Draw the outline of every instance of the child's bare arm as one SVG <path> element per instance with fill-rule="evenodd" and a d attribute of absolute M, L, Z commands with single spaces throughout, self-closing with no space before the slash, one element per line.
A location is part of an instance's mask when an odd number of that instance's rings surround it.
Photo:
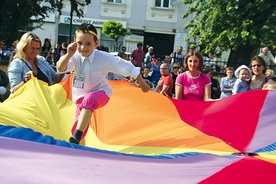
<path fill-rule="evenodd" d="M 139 74 L 137 78 L 136 79 L 138 83 L 139 84 L 142 91 L 144 92 L 148 92 L 150 89 L 149 85 L 145 82 L 141 75 Z"/>

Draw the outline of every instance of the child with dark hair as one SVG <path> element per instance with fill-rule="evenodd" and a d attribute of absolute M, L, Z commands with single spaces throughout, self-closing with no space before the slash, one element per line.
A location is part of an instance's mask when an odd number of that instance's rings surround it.
<path fill-rule="evenodd" d="M 222 98 L 220 99 L 228 97 L 232 95 L 232 92 L 236 79 L 237 78 L 233 77 L 234 73 L 234 68 L 229 66 L 229 67 L 226 68 L 226 75 L 228 76 L 221 78 L 221 82 L 220 86 L 221 90 L 221 94 L 220 98 Z"/>
<path fill-rule="evenodd" d="M 211 86 L 211 98 L 214 99 L 219 99 L 221 94 L 220 85 L 218 79 L 217 79 L 213 77 L 214 73 L 214 72 L 213 68 L 209 67 L 207 67 L 206 69 L 205 67 L 204 73 L 210 77 L 212 83 Z"/>
<path fill-rule="evenodd" d="M 150 67 L 147 66 L 143 67 L 142 76 L 142 77 L 148 85 L 152 88 L 153 87 L 152 83 L 152 79 L 150 75 L 149 76 L 150 71 Z"/>
<path fill-rule="evenodd" d="M 140 74 L 140 68 L 136 68 L 133 64 L 119 57 L 115 57 L 109 53 L 97 50 L 96 48 L 98 44 L 97 33 L 96 28 L 90 24 L 81 24 L 76 31 L 74 42 L 68 45 L 66 54 L 60 60 L 57 67 L 60 72 L 67 70 L 74 70 L 73 91 L 73 100 L 77 105 L 74 125 L 72 129 L 72 135 L 69 140 L 72 143 L 79 144 L 80 140 L 84 137 L 87 131 L 90 120 L 94 111 L 106 105 L 111 97 L 112 91 L 106 78 L 108 72 L 113 72 L 125 76 L 131 76 L 135 78 L 139 84 L 142 91 L 146 92 L 150 90 L 150 88 L 143 79 Z"/>

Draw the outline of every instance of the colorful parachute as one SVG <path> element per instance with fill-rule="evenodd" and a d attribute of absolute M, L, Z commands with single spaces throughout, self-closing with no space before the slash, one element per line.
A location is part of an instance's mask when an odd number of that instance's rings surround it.
<path fill-rule="evenodd" d="M 96 111 L 93 115 L 88 133 L 85 140 L 81 142 L 82 146 L 71 144 L 67 142 L 74 119 L 75 107 L 71 100 L 71 76 L 61 83 L 49 87 L 34 78 L 27 83 L 8 99 L 0 105 L 0 157 L 2 165 L 1 180 L 11 184 L 17 181 L 25 183 L 204 183 L 276 183 L 275 173 L 276 169 L 276 115 L 274 111 L 275 107 L 276 91 L 253 91 L 239 94 L 219 101 L 209 102 L 197 102 L 176 100 L 167 98 L 154 92 L 142 93 L 140 89 L 124 81 L 109 81 L 113 89 L 113 95 L 109 103 L 103 108 Z"/>

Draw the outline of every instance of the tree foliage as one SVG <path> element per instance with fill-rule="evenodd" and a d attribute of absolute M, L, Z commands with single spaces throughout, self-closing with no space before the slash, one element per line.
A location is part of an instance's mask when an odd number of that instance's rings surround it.
<path fill-rule="evenodd" d="M 31 31 L 39 27 L 43 24 L 43 20 L 48 16 L 48 13 L 56 11 L 61 12 L 63 5 L 63 0 L 6 0 L 2 0 L 0 8 L 0 40 L 4 40 L 8 45 L 14 41 L 20 38 L 23 33 L 27 31 Z M 85 0 L 81 1 L 77 0 L 70 0 L 72 7 L 72 11 L 76 13 L 79 17 L 83 15 L 83 10 L 78 7 L 83 6 L 90 4 L 92 0 Z"/>
<path fill-rule="evenodd" d="M 123 27 L 122 23 L 118 22 L 114 20 L 110 20 L 106 22 L 103 25 L 102 29 L 102 33 L 106 34 L 109 37 L 115 40 L 116 45 L 116 49 L 118 52 L 118 40 L 120 37 L 121 36 L 129 35 L 131 34 L 127 29 Z"/>
<path fill-rule="evenodd" d="M 182 0 L 183 4 L 188 4 L 188 11 L 183 14 L 183 19 L 192 16 L 192 20 L 185 25 L 184 28 L 189 30 L 190 36 L 186 39 L 192 38 L 196 35 L 200 35 L 199 41 L 196 45 L 204 48 L 203 52 L 215 51 L 219 53 L 229 50 L 231 51 L 229 61 L 235 61 L 246 64 L 249 62 L 251 57 L 255 54 L 257 49 L 265 45 L 271 47 L 269 48 L 275 47 L 276 15 L 276 0 L 206 0 L 203 4 L 201 0 Z M 220 50 L 217 50 L 218 46 Z"/>

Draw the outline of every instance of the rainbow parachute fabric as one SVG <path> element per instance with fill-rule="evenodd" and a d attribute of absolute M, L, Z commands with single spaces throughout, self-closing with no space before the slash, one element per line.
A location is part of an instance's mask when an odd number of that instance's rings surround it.
<path fill-rule="evenodd" d="M 2 183 L 130 183 L 199 183 L 203 184 L 224 183 L 276 183 L 275 173 L 276 169 L 276 115 L 275 111 L 276 107 L 276 91 L 252 91 L 235 95 L 222 100 L 209 102 L 201 102 L 185 101 L 170 99 L 154 92 L 142 93 L 140 89 L 124 81 L 109 81 L 114 91 L 110 101 L 105 107 L 94 112 L 86 138 L 80 143 L 83 145 L 75 145 L 67 142 L 74 119 L 75 105 L 71 100 L 71 76 L 60 83 L 49 87 L 42 82 L 34 78 L 29 81 L 7 100 L 0 104 L 0 158 L 2 166 L 0 176 Z"/>

